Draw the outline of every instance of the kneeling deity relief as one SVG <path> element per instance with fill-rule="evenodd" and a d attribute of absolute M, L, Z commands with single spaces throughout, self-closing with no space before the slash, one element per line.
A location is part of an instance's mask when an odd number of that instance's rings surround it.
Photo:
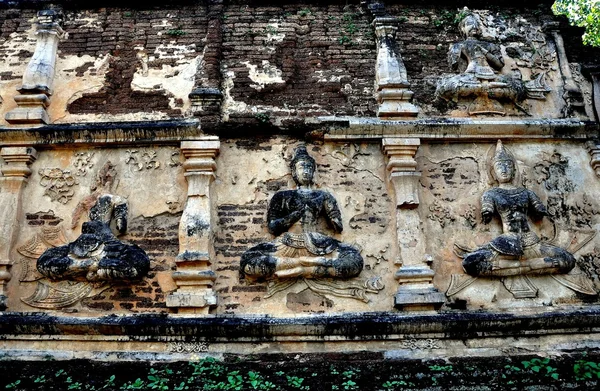
<path fill-rule="evenodd" d="M 276 192 L 268 205 L 267 220 L 269 232 L 276 237 L 273 241 L 261 243 L 251 248 L 242 254 L 240 265 L 240 277 L 250 280 L 268 280 L 272 282 L 269 286 L 269 296 L 288 288 L 299 280 L 305 281 L 308 288 L 318 293 L 325 293 L 368 301 L 364 293 L 376 293 L 383 288 L 378 280 L 368 280 L 361 284 L 337 282 L 334 280 L 349 280 L 360 275 L 364 262 L 359 250 L 356 246 L 344 243 L 326 234 L 319 232 L 317 226 L 320 218 L 325 218 L 335 233 L 342 233 L 343 227 L 340 209 L 334 196 L 325 190 L 311 189 L 316 168 L 316 161 L 307 153 L 306 146 L 301 145 L 296 149 L 290 164 L 291 173 L 297 189 Z"/>

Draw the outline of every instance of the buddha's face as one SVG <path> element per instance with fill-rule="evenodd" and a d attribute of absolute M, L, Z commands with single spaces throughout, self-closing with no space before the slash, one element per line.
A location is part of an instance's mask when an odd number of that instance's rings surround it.
<path fill-rule="evenodd" d="M 512 181 L 514 177 L 515 173 L 515 163 L 511 160 L 504 160 L 495 162 L 493 167 L 495 176 L 499 183 L 508 183 Z"/>
<path fill-rule="evenodd" d="M 311 184 L 313 179 L 314 173 L 314 168 L 313 164 L 309 161 L 305 160 L 300 160 L 295 163 L 293 168 L 294 170 L 294 177 L 298 185 L 307 186 Z"/>
<path fill-rule="evenodd" d="M 473 15 L 469 15 L 464 18 L 461 24 L 461 29 L 463 33 L 464 33 L 466 37 L 475 37 L 480 36 L 482 32 L 480 23 L 478 19 Z"/>

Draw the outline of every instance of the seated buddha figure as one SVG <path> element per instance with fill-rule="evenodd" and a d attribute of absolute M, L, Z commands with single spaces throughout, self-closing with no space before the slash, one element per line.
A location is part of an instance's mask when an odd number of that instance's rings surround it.
<path fill-rule="evenodd" d="M 464 271 L 472 276 L 510 276 L 530 274 L 566 274 L 575 266 L 575 259 L 573 255 L 563 248 L 541 241 L 537 235 L 532 231 L 528 221 L 528 216 L 535 220 L 540 220 L 547 215 L 547 211 L 541 200 L 533 191 L 514 185 L 516 162 L 511 153 L 498 141 L 494 155 L 491 163 L 490 174 L 498 182 L 498 186 L 485 191 L 481 199 L 482 222 L 488 224 L 494 215 L 498 215 L 502 223 L 503 233 L 485 245 L 472 251 L 466 251 L 462 254 Z"/>
<path fill-rule="evenodd" d="M 475 99 L 469 107 L 469 114 L 505 114 L 505 110 L 497 100 L 503 100 L 518 102 L 528 97 L 540 93 L 536 87 L 539 80 L 532 82 L 524 83 L 520 74 L 499 74 L 505 65 L 500 47 L 494 43 L 481 40 L 482 32 L 482 25 L 479 16 L 465 9 L 463 18 L 459 23 L 459 28 L 465 37 L 464 41 L 455 44 L 449 49 L 448 58 L 451 67 L 462 72 L 461 74 L 442 77 L 438 83 L 435 95 L 445 100 L 458 101 L 459 98 L 471 97 Z"/>
<path fill-rule="evenodd" d="M 277 237 L 274 241 L 257 244 L 242 255 L 240 265 L 240 275 L 245 278 L 253 279 L 290 278 L 350 278 L 359 275 L 363 267 L 363 259 L 356 248 L 317 231 L 317 223 L 321 217 L 325 218 L 333 230 L 339 234 L 343 228 L 340 210 L 334 197 L 328 191 L 311 189 L 316 166 L 315 160 L 307 153 L 305 146 L 300 146 L 296 149 L 290 165 L 293 179 L 297 185 L 298 189 L 279 191 L 274 195 L 268 207 L 267 220 L 269 232 Z"/>

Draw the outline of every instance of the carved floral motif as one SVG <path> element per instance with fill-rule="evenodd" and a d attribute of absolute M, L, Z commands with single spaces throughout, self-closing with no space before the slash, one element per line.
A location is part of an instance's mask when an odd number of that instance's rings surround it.
<path fill-rule="evenodd" d="M 74 194 L 73 186 L 78 185 L 78 182 L 72 174 L 70 170 L 62 170 L 59 168 L 44 168 L 39 170 L 40 180 L 40 185 L 46 188 L 44 195 L 48 196 L 51 200 L 66 204 L 73 198 Z"/>

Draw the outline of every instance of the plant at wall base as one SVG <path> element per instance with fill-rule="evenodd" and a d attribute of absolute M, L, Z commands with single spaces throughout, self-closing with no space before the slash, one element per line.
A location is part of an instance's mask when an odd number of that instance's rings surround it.
<path fill-rule="evenodd" d="M 577 26 L 585 28 L 585 32 L 582 37 L 583 43 L 587 45 L 596 46 L 600 47 L 600 2 L 597 0 L 556 0 L 552 6 L 552 11 L 557 15 L 566 15 L 571 24 Z"/>
<path fill-rule="evenodd" d="M 16 389 L 16 388 L 21 382 L 21 380 L 15 380 L 17 381 L 7 384 L 5 388 L 8 389 Z"/>
<path fill-rule="evenodd" d="M 130 382 L 123 384 L 120 388 L 120 390 L 140 390 L 145 388 L 145 383 L 139 378 L 134 381 L 134 383 Z"/>
<path fill-rule="evenodd" d="M 573 369 L 574 374 L 576 380 L 581 381 L 583 380 L 600 379 L 600 363 L 589 361 L 584 359 L 580 359 L 574 364 Z"/>
<path fill-rule="evenodd" d="M 172 370 L 168 368 L 157 370 L 153 368 L 150 368 L 150 373 L 147 377 L 148 381 L 147 385 L 149 389 L 164 391 L 169 390 L 168 381 L 169 383 L 169 376 L 173 374 Z"/>
<path fill-rule="evenodd" d="M 560 379 L 556 368 L 552 367 L 550 364 L 550 358 L 544 358 L 542 359 L 538 358 L 534 358 L 527 361 L 522 361 L 522 366 L 523 364 L 524 369 L 528 369 L 536 373 L 544 374 L 545 376 L 550 377 L 556 380 Z"/>

